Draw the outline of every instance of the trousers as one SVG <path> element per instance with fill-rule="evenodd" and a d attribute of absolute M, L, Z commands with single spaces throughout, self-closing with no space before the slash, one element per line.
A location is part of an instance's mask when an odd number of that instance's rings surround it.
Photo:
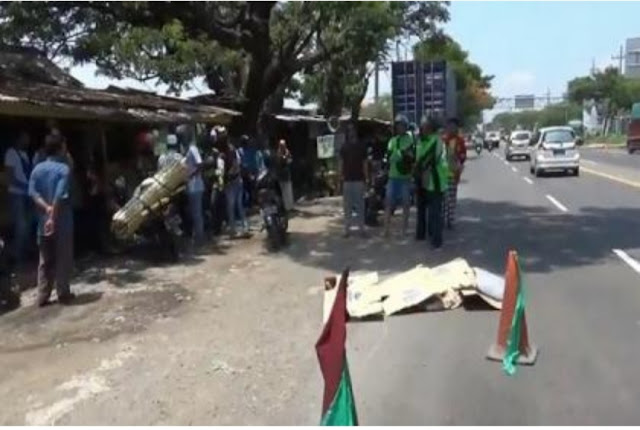
<path fill-rule="evenodd" d="M 39 241 L 38 291 L 38 303 L 43 304 L 48 301 L 55 284 L 55 286 L 59 300 L 69 296 L 70 292 L 70 282 L 73 265 L 73 237 L 72 232 L 64 231 L 56 231 L 52 236 L 40 236 Z"/>
<path fill-rule="evenodd" d="M 343 184 L 343 199 L 344 223 L 345 233 L 350 230 L 354 210 L 356 213 L 357 223 L 360 231 L 364 231 L 365 211 L 365 185 L 363 181 L 345 181 Z"/>
<path fill-rule="evenodd" d="M 195 242 L 200 243 L 204 238 L 204 224 L 203 201 L 203 192 L 190 192 L 188 195 L 189 210 L 192 227 L 192 235 Z"/>
<path fill-rule="evenodd" d="M 443 241 L 442 235 L 443 231 L 443 215 L 442 210 L 443 196 L 443 192 L 427 191 L 422 188 L 418 188 L 416 195 L 417 216 L 416 235 L 416 240 L 424 240 L 427 233 L 432 245 L 437 248 L 441 246 Z"/>
<path fill-rule="evenodd" d="M 445 223 L 448 228 L 452 228 L 454 226 L 456 209 L 457 203 L 457 191 L 458 187 L 456 183 L 452 182 L 448 187 L 446 191 L 444 210 Z"/>

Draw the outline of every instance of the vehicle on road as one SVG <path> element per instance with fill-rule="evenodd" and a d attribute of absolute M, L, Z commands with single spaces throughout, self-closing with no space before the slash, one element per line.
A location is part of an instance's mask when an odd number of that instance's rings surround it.
<path fill-rule="evenodd" d="M 530 142 L 532 135 L 531 131 L 522 130 L 512 132 L 507 141 L 505 148 L 505 158 L 509 161 L 515 158 L 520 157 L 527 159 L 530 159 Z"/>
<path fill-rule="evenodd" d="M 549 127 L 540 129 L 531 141 L 532 145 L 530 157 L 530 172 L 538 177 L 547 172 L 558 171 L 570 173 L 575 176 L 579 176 L 580 156 L 576 144 L 576 137 L 572 128 L 564 126 L 565 127 Z"/>
<path fill-rule="evenodd" d="M 484 141 L 484 145 L 487 150 L 491 151 L 494 149 L 499 147 L 500 140 L 501 140 L 500 136 L 500 132 L 496 131 L 490 131 L 485 134 Z"/>
<path fill-rule="evenodd" d="M 288 216 L 284 204 L 280 187 L 273 171 L 266 169 L 258 177 L 256 186 L 257 190 L 258 201 L 261 217 L 263 222 L 262 229 L 266 231 L 266 246 L 269 251 L 277 251 L 287 244 Z"/>
<path fill-rule="evenodd" d="M 634 103 L 632 110 L 632 116 L 627 128 L 627 140 L 626 144 L 628 153 L 631 154 L 640 149 L 640 103 Z M 638 116 L 635 115 L 637 112 Z"/>

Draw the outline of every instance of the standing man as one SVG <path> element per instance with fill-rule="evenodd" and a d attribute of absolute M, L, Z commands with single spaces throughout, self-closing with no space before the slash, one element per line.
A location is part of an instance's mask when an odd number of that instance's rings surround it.
<path fill-rule="evenodd" d="M 464 138 L 459 131 L 459 121 L 455 118 L 448 120 L 446 132 L 443 138 L 446 146 L 448 164 L 449 166 L 449 179 L 445 199 L 444 210 L 445 222 L 448 229 L 454 229 L 455 213 L 457 202 L 457 191 L 459 182 L 466 158 L 466 147 Z"/>
<path fill-rule="evenodd" d="M 246 235 L 249 229 L 246 221 L 243 200 L 243 184 L 241 174 L 241 161 L 239 152 L 227 139 L 221 149 L 224 162 L 224 189 L 227 213 L 227 220 L 231 238 L 237 236 L 236 214 L 241 226 L 242 234 Z"/>
<path fill-rule="evenodd" d="M 181 161 L 183 158 L 179 151 L 179 145 L 177 136 L 174 134 L 169 134 L 166 138 L 166 150 L 158 159 L 158 171 L 173 163 L 177 161 Z"/>
<path fill-rule="evenodd" d="M 241 162 L 243 185 L 243 205 L 248 209 L 253 206 L 255 194 L 255 183 L 259 173 L 258 158 L 258 149 L 255 140 L 246 135 L 242 135 L 240 138 L 240 146 L 239 150 Z"/>
<path fill-rule="evenodd" d="M 420 133 L 416 147 L 416 189 L 417 213 L 416 240 L 424 240 L 427 231 L 433 249 L 439 249 L 442 244 L 442 235 L 443 225 L 442 208 L 443 200 L 449 177 L 445 146 L 438 136 L 436 123 L 431 119 L 423 119 L 420 128 Z"/>
<path fill-rule="evenodd" d="M 365 185 L 368 181 L 367 154 L 365 146 L 363 142 L 359 140 L 355 126 L 350 123 L 348 127 L 345 143 L 340 150 L 340 170 L 342 174 L 343 186 L 344 229 L 344 236 L 349 238 L 353 211 L 355 210 L 359 229 L 361 235 L 365 236 Z"/>
<path fill-rule="evenodd" d="M 276 161 L 278 175 L 278 179 L 280 187 L 285 208 L 287 212 L 291 212 L 294 207 L 294 201 L 291 178 L 291 171 L 292 157 L 284 139 L 280 139 L 277 150 L 277 163 Z"/>
<path fill-rule="evenodd" d="M 189 210 L 192 226 L 192 233 L 194 244 L 197 247 L 203 243 L 204 235 L 204 219 L 203 206 L 204 184 L 201 172 L 203 163 L 200 152 L 197 146 L 195 139 L 190 139 L 189 147 L 186 156 L 186 162 L 190 179 L 187 184 L 187 193 Z"/>
<path fill-rule="evenodd" d="M 403 209 L 403 213 L 402 236 L 406 235 L 408 225 L 410 205 L 411 176 L 415 151 L 413 138 L 408 132 L 408 121 L 406 117 L 402 115 L 398 115 L 395 119 L 394 124 L 395 135 L 389 141 L 386 154 L 389 166 L 389 177 L 386 190 L 385 225 L 385 236 L 389 237 L 392 210 L 401 202 Z"/>
<path fill-rule="evenodd" d="M 70 291 L 70 281 L 73 264 L 73 213 L 69 190 L 71 178 L 71 169 L 66 160 L 62 137 L 58 135 L 49 135 L 46 140 L 45 147 L 46 160 L 36 165 L 29 182 L 29 194 L 35 203 L 38 213 L 38 244 L 40 252 L 38 274 L 38 305 L 42 307 L 48 304 L 54 282 L 56 287 L 59 304 L 67 304 L 75 297 Z"/>
<path fill-rule="evenodd" d="M 25 132 L 21 132 L 14 144 L 6 151 L 4 159 L 4 165 L 7 171 L 8 183 L 8 191 L 10 215 L 13 228 L 13 233 L 12 254 L 15 264 L 19 264 L 23 263 L 28 242 L 31 223 L 31 202 L 28 195 L 28 187 L 32 166 L 27 153 L 30 143 L 30 136 Z"/>

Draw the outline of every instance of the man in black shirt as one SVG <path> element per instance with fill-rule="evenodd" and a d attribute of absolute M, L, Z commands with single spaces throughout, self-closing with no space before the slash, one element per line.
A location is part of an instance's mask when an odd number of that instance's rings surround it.
<path fill-rule="evenodd" d="M 355 211 L 359 228 L 362 235 L 365 233 L 365 185 L 368 181 L 367 160 L 367 155 L 366 148 L 363 142 L 358 139 L 357 133 L 354 125 L 350 124 L 348 127 L 344 145 L 340 148 L 340 158 L 343 183 L 344 231 L 345 238 L 349 236 L 353 211 Z"/>

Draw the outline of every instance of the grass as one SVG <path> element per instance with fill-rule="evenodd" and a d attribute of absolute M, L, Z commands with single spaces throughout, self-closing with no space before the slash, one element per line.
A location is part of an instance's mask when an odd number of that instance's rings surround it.
<path fill-rule="evenodd" d="M 603 144 L 611 146 L 626 146 L 626 135 L 620 134 L 614 134 L 616 135 L 602 136 L 592 136 L 586 138 L 585 144 Z"/>

